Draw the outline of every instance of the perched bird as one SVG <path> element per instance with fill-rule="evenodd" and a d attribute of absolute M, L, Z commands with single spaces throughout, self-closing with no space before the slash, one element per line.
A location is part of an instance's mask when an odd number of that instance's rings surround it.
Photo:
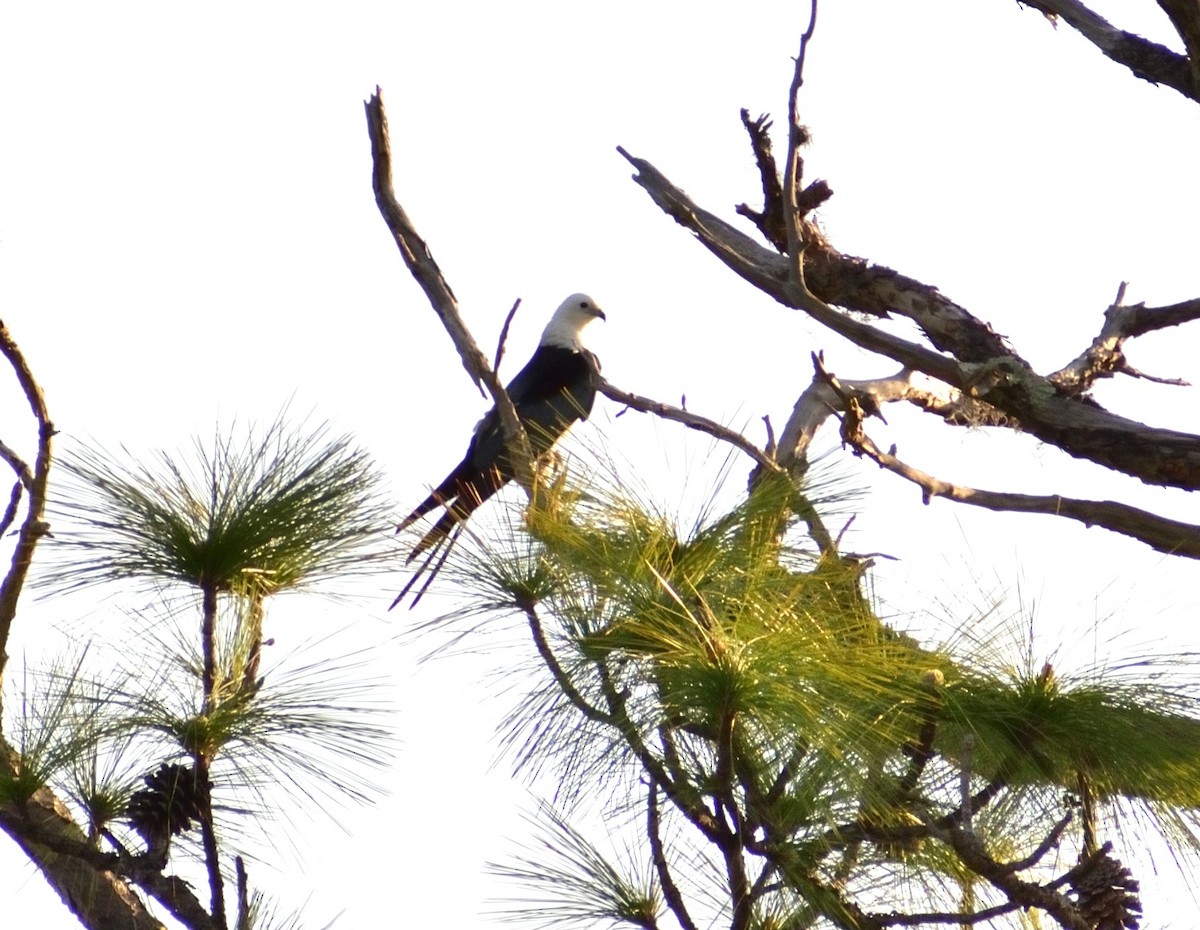
<path fill-rule="evenodd" d="M 546 326 L 533 356 L 505 388 L 528 435 L 534 457 L 545 454 L 577 419 L 586 419 L 593 405 L 600 365 L 595 355 L 582 346 L 582 330 L 594 320 L 607 318 L 594 300 L 585 294 L 575 293 L 561 303 Z M 399 524 L 398 533 L 439 507 L 446 509 L 430 530 L 420 539 L 407 558 L 408 564 L 428 550 L 429 556 L 393 603 L 398 604 L 432 564 L 432 571 L 410 606 L 418 601 L 441 566 L 462 525 L 476 509 L 515 477 L 516 471 L 506 452 L 503 428 L 494 406 L 477 425 L 462 462 Z"/>

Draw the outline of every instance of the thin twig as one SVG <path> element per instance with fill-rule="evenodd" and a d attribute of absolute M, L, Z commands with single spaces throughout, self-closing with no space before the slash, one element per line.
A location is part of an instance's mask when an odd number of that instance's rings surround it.
<path fill-rule="evenodd" d="M 535 645 L 542 660 L 550 672 L 563 695 L 589 720 L 608 725 L 617 725 L 614 716 L 599 709 L 586 700 L 558 661 L 550 645 L 535 606 L 531 602 L 520 605 L 526 616 Z"/>
<path fill-rule="evenodd" d="M 627 407 L 680 423 L 689 428 L 705 433 L 742 451 L 764 468 L 773 473 L 781 474 L 782 470 L 775 460 L 741 434 L 712 420 L 679 407 L 625 391 L 600 376 L 596 389 L 610 399 Z"/>
<path fill-rule="evenodd" d="M 494 371 L 499 372 L 500 364 L 503 358 L 510 326 L 521 303 L 521 299 L 517 298 L 505 318 L 498 340 L 494 361 L 492 366 Z"/>
<path fill-rule="evenodd" d="M 4 460 L 14 472 L 20 481 L 26 488 L 31 488 L 33 481 L 33 475 L 24 459 L 5 443 L 0 440 L 0 459 Z"/>
<path fill-rule="evenodd" d="M 800 120 L 799 107 L 799 92 L 803 84 L 803 72 L 807 49 L 816 29 L 818 0 L 811 0 L 808 27 L 801 37 L 799 51 L 794 64 L 792 80 L 789 88 L 788 107 L 789 128 L 788 144 L 783 182 L 785 229 L 789 256 L 792 263 L 792 271 L 802 279 L 804 258 L 803 253 L 804 240 L 802 215 L 799 205 L 799 189 L 801 166 L 800 148 L 808 138 Z"/>
<path fill-rule="evenodd" d="M 969 913 L 937 912 L 914 913 L 908 914 L 895 912 L 876 916 L 882 924 L 898 926 L 915 926 L 926 923 L 938 923 L 968 925 L 983 923 L 1020 909 L 1022 905 L 1016 902 L 1009 902 Z"/>
<path fill-rule="evenodd" d="M 0 586 L 0 684 L 7 660 L 6 646 L 18 603 L 37 543 L 49 530 L 44 518 L 47 484 L 52 457 L 52 440 L 55 430 L 50 420 L 43 393 L 23 355 L 5 325 L 0 321 L 0 351 L 11 365 L 37 423 L 38 449 L 28 491 L 25 519 L 20 526 L 9 569 Z"/>
<path fill-rule="evenodd" d="M 962 828 L 968 831 L 972 830 L 972 821 L 975 810 L 974 800 L 970 791 L 975 744 L 975 739 L 973 733 L 968 733 L 963 737 L 959 754 L 960 762 L 959 782 L 960 794 L 960 805 L 959 810 Z"/>
<path fill-rule="evenodd" d="M 1025 871 L 1035 865 L 1053 848 L 1060 842 L 1063 833 L 1073 819 L 1073 814 L 1068 811 L 1054 826 L 1047 835 L 1029 855 L 1019 860 L 1002 864 L 1003 868 L 1013 872 Z"/>
<path fill-rule="evenodd" d="M 17 516 L 22 495 L 22 484 L 20 480 L 16 480 L 13 485 L 8 503 L 5 508 L 2 519 L 0 517 L 0 536 L 7 534 Z"/>

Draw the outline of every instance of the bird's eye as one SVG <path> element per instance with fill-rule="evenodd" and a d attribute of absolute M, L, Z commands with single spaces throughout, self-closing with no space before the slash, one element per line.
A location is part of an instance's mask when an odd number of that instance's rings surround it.
<path fill-rule="evenodd" d="M 583 309 L 588 309 L 590 305 L 587 301 L 582 301 L 579 306 Z"/>

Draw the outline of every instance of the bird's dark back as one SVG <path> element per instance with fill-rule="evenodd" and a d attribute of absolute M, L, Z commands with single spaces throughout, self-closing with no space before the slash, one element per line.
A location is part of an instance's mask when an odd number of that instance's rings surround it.
<path fill-rule="evenodd" d="M 594 403 L 599 367 L 595 356 L 588 352 L 555 346 L 539 346 L 530 360 L 513 379 L 506 389 L 527 432 L 534 454 L 540 455 L 549 449 L 576 420 L 587 418 Z M 497 463 L 503 452 L 503 435 L 494 409 L 488 413 L 475 436 L 469 458 L 474 465 L 484 467 Z"/>

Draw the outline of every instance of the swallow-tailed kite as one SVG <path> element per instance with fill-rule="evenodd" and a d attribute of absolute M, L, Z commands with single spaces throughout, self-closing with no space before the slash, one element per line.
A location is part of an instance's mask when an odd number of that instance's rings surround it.
<path fill-rule="evenodd" d="M 576 420 L 587 418 L 593 404 L 600 365 L 595 355 L 584 348 L 581 339 L 582 330 L 595 319 L 605 319 L 605 315 L 590 296 L 577 292 L 562 302 L 552 316 L 531 359 L 505 388 L 528 435 L 534 457 L 545 454 Z M 440 506 L 446 511 L 418 542 L 406 560 L 410 563 L 422 553 L 431 550 L 426 560 L 391 606 L 399 603 L 438 556 L 442 547 L 452 543 L 469 515 L 516 476 L 506 451 L 503 429 L 495 407 L 477 425 L 462 462 L 399 524 L 398 533 Z M 446 558 L 448 547 L 413 601 L 415 606 Z"/>

